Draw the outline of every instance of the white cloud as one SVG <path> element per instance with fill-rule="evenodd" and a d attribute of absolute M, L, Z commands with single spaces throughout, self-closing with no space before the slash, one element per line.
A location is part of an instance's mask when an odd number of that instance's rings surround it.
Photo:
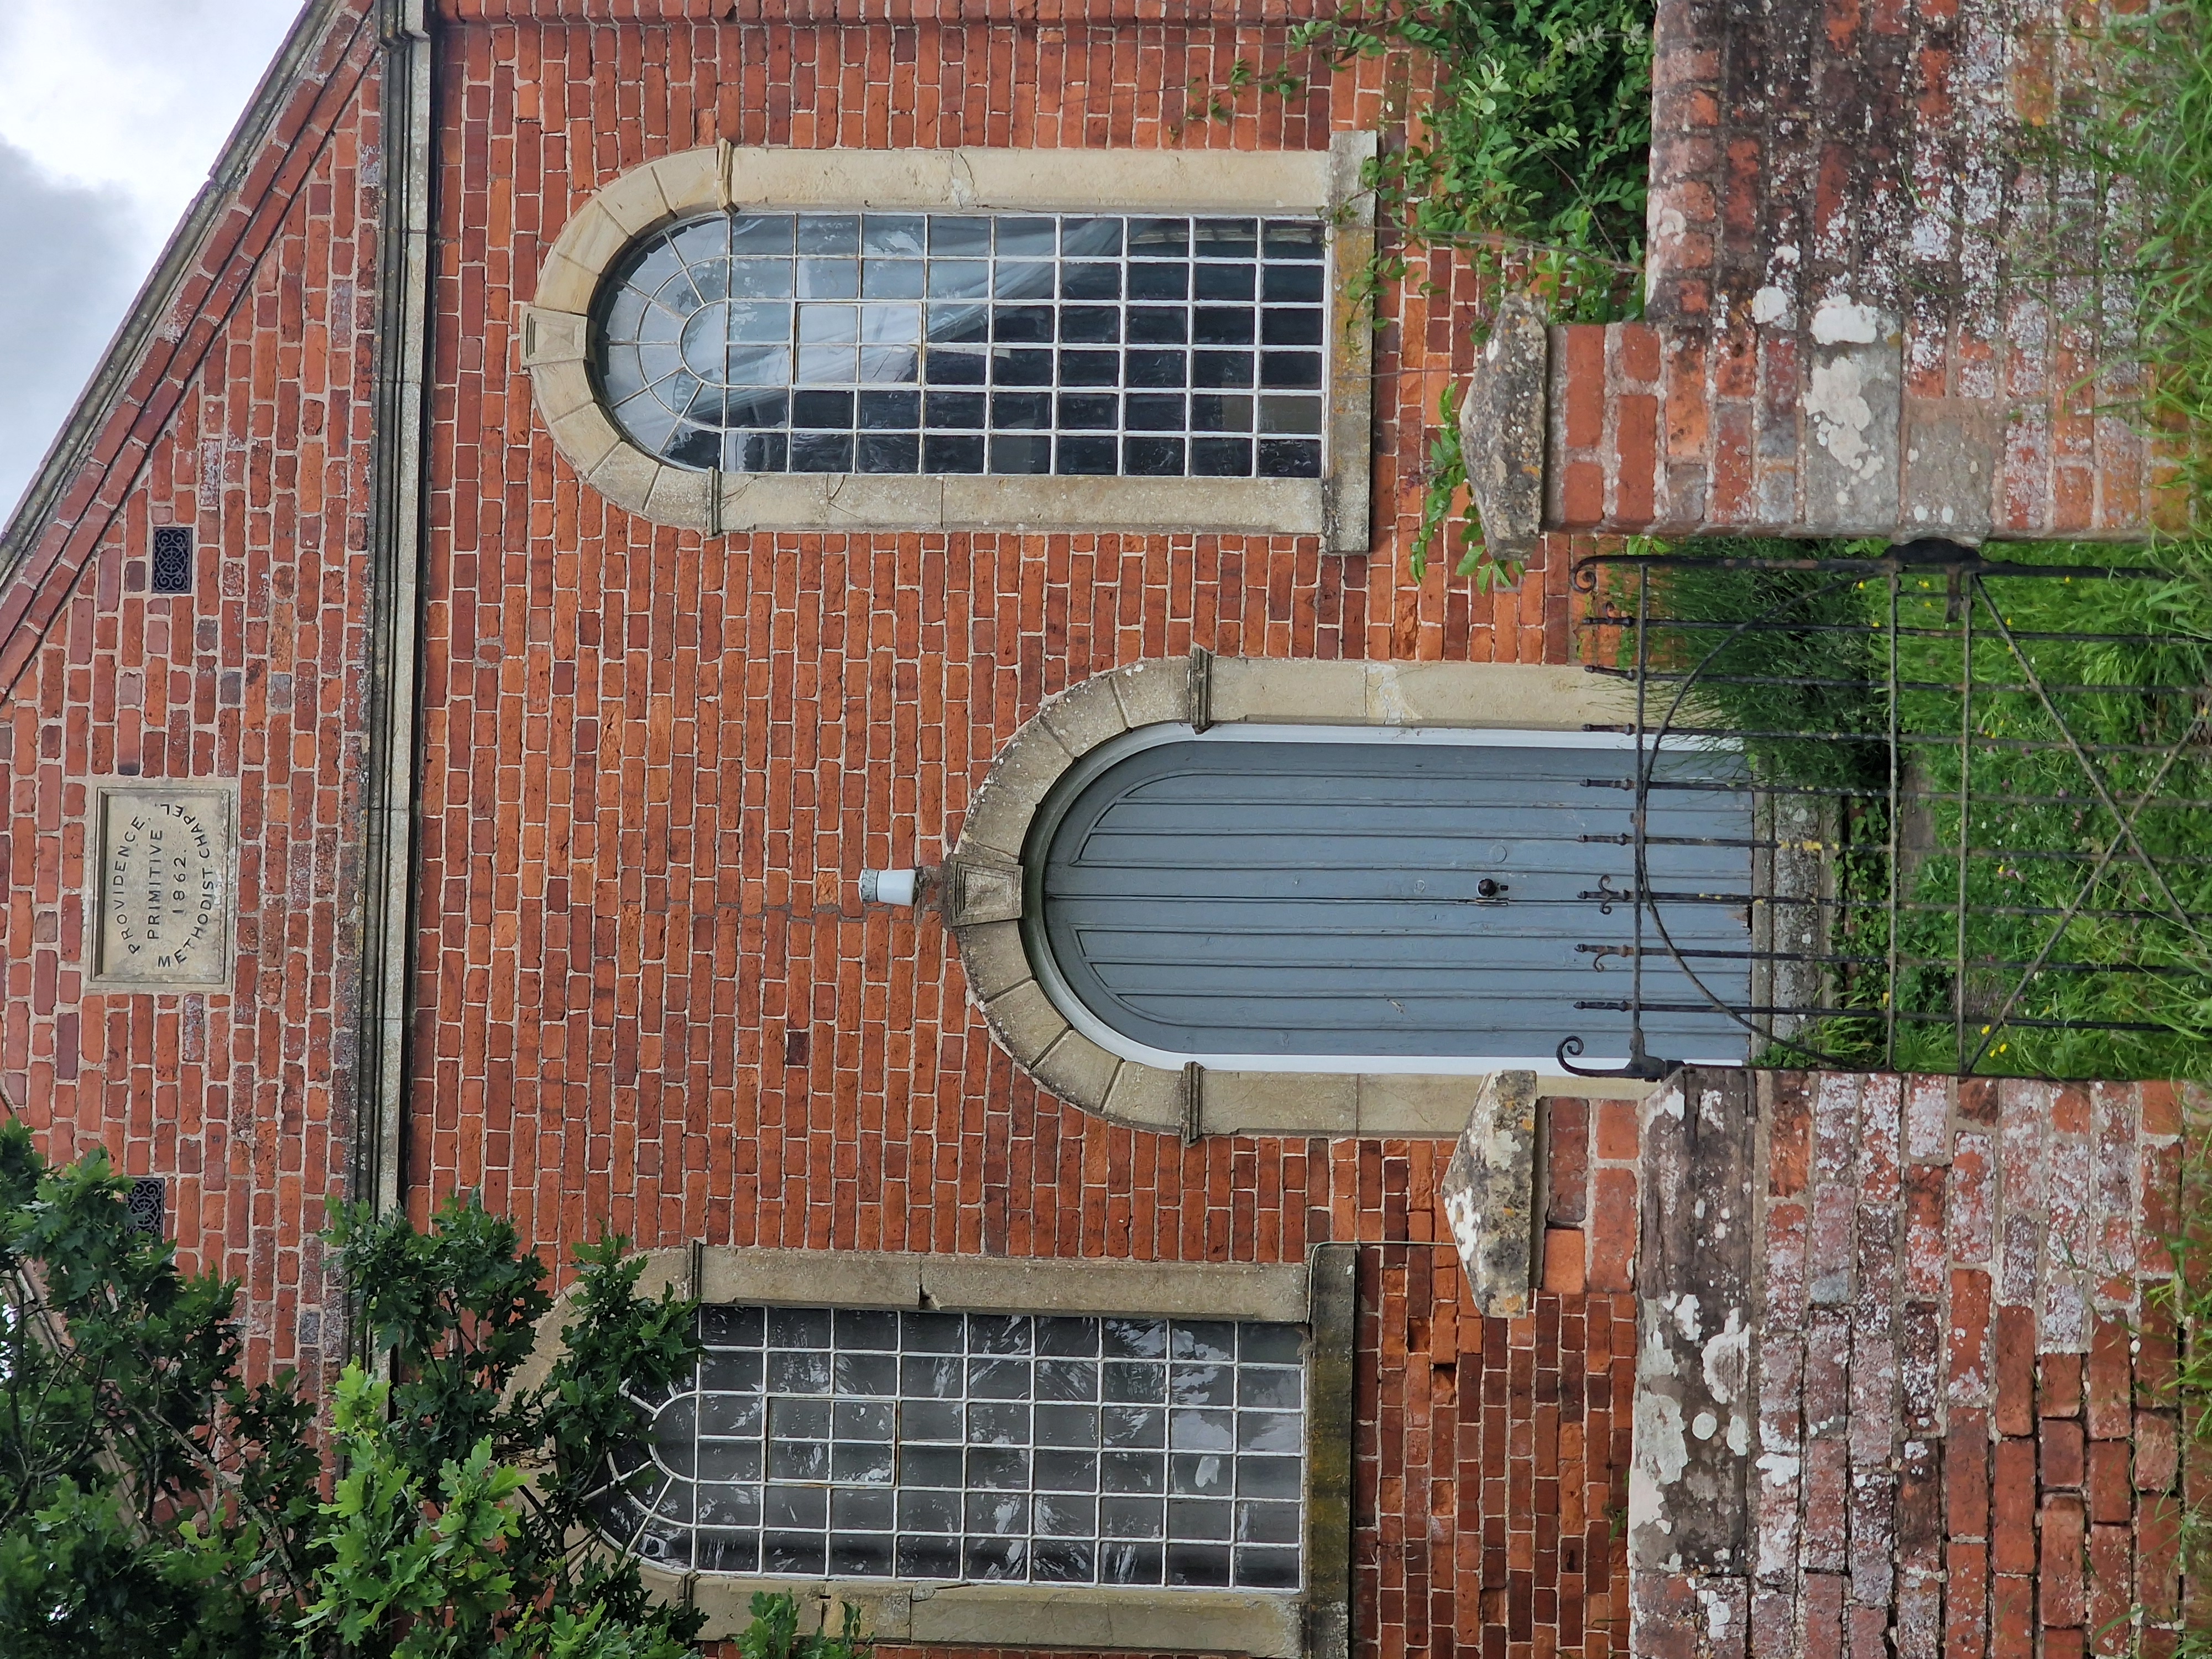
<path fill-rule="evenodd" d="M 117 325 L 144 274 L 144 262 L 134 243 L 132 204 L 119 191 L 63 183 L 37 169 L 21 150 L 0 140 L 0 234 L 15 252 L 0 263 L 0 504 L 10 504 L 20 495 Z"/>
<path fill-rule="evenodd" d="M 298 9 L 297 0 L 0 0 L 0 232 L 13 252 L 0 268 L 0 507 L 16 500 L 163 245 L 207 173 Z"/>
<path fill-rule="evenodd" d="M 146 240 L 157 247 L 205 175 L 297 10 L 296 0 L 9 0 L 0 9 L 0 134 L 46 172 L 73 183 L 117 185 L 147 215 Z"/>

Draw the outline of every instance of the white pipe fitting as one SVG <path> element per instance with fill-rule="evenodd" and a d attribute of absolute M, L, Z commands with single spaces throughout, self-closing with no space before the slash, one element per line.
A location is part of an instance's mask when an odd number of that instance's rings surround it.
<path fill-rule="evenodd" d="M 860 897 L 863 902 L 910 907 L 915 903 L 918 872 L 914 868 L 896 870 L 863 870 L 860 876 Z"/>

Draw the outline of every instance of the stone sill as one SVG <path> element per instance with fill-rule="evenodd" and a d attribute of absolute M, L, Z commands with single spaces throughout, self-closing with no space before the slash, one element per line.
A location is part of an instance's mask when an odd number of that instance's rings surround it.
<path fill-rule="evenodd" d="M 1249 1655 L 1254 1659 L 1298 1659 L 1304 1652 L 1304 1597 L 1301 1593 L 1018 1584 L 921 1584 L 895 1580 L 788 1581 L 763 1577 L 713 1574 L 685 1575 L 648 1565 L 641 1569 L 648 1589 L 671 1601 L 684 1600 L 708 1614 L 702 1637 L 708 1640 L 732 1638 L 750 1623 L 750 1601 L 754 1593 L 791 1593 L 802 1606 L 802 1629 L 811 1626 L 810 1603 L 835 1630 L 840 1602 L 860 1610 L 863 1635 L 875 1641 L 1023 1650 L 1048 1649 Z"/>

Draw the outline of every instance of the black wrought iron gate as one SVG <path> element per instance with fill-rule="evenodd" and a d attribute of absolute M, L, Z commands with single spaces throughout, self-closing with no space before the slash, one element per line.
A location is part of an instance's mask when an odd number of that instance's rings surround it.
<path fill-rule="evenodd" d="M 1634 882 L 1623 933 L 1580 946 L 1598 959 L 1626 958 L 1623 993 L 1576 1006 L 1628 1018 L 1632 1050 L 1624 1068 L 1577 1068 L 1577 1039 L 1561 1045 L 1560 1062 L 1585 1074 L 1660 1076 L 1677 1060 L 1650 1040 L 1690 984 L 1778 1063 L 2069 1077 L 2174 1074 L 2177 1057 L 2205 1050 L 2202 1017 L 2212 1003 L 2212 767 L 2205 667 L 2212 642 L 2160 628 L 2162 571 L 1999 559 L 1946 541 L 1921 541 L 1844 557 L 1830 544 L 1719 558 L 1624 550 L 1581 561 L 1575 585 L 1589 595 L 1585 659 L 1632 688 L 1634 770 L 1586 787 L 1633 791 Z M 1741 790 L 1743 782 L 1669 765 L 1682 751 L 1737 753 L 1759 799 L 1749 891 L 1685 891 L 1654 880 L 1656 807 L 1680 791 Z M 1714 906 L 1748 907 L 1752 935 L 1741 949 L 1682 948 L 1686 919 Z M 2064 626 L 2077 610 L 2095 613 L 2082 630 Z"/>

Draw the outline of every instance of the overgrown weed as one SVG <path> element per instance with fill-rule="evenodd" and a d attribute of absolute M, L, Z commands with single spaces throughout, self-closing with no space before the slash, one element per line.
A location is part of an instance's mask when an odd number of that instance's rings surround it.
<path fill-rule="evenodd" d="M 2212 733 L 2203 723 L 2212 672 L 2212 582 L 2193 564 L 2166 578 L 1994 576 L 1954 596 L 1941 573 L 1902 576 L 1893 617 L 1887 580 L 1850 572 L 1690 565 L 1653 568 L 1650 718 L 1656 726 L 1689 676 L 1674 727 L 1735 732 L 1750 765 L 1771 787 L 1813 793 L 1832 879 L 1828 1006 L 1865 1012 L 1828 1018 L 1805 1039 L 1841 1062 L 1911 1069 L 2079 1078 L 2212 1077 L 2212 972 L 2199 953 L 2201 918 L 2212 913 L 2212 811 L 2189 804 L 2212 796 Z M 1874 556 L 1878 544 L 1726 542 L 1670 550 L 1797 560 Z M 2107 567 L 2142 554 L 2106 546 L 2064 546 L 2010 554 L 2017 562 Z M 2130 813 L 2134 840 L 2123 836 L 2102 792 Z M 1616 611 L 1634 608 L 1632 577 L 1610 596 Z M 1632 661 L 1632 630 L 1622 628 L 1613 660 Z M 1971 663 L 1960 612 L 1974 609 Z M 1894 808 L 1889 729 L 1898 731 Z M 1959 743 L 1971 716 L 1971 766 Z M 1885 1012 L 1898 1011 L 1893 1052 Z"/>
<path fill-rule="evenodd" d="M 1190 118 L 1230 119 L 1245 92 L 1296 100 L 1317 81 L 1363 60 L 1401 55 L 1421 65 L 1406 106 L 1391 112 L 1391 137 L 1364 167 L 1361 185 L 1373 197 L 1379 234 L 1372 258 L 1352 276 L 1352 295 L 1382 326 L 1380 296 L 1412 276 L 1413 254 L 1447 248 L 1466 254 L 1489 294 L 1523 289 L 1544 300 L 1555 322 L 1610 322 L 1640 315 L 1650 128 L 1653 0 L 1382 0 L 1354 4 L 1291 29 L 1286 64 L 1264 73 L 1239 58 L 1221 84 L 1193 83 Z M 1427 441 L 1422 520 L 1407 550 L 1410 574 L 1423 580 L 1432 546 L 1456 540 L 1464 550 L 1455 568 L 1482 590 L 1518 580 L 1519 567 L 1490 556 L 1467 492 L 1455 389 L 1444 392 Z"/>
<path fill-rule="evenodd" d="M 2174 482 L 2172 501 L 2186 513 L 2186 526 L 2172 551 L 2203 571 L 2212 483 L 2212 0 L 2166 0 L 2136 15 L 2111 11 L 2100 18 L 2092 46 L 2098 69 L 2093 89 L 2078 107 L 2061 112 L 2055 140 L 2063 155 L 2135 198 L 2141 238 L 2132 248 L 2106 241 L 2097 275 L 2124 278 L 2133 288 L 2138 353 L 2154 374 L 2145 398 L 2149 424 L 2179 441 L 2183 472 Z"/>

